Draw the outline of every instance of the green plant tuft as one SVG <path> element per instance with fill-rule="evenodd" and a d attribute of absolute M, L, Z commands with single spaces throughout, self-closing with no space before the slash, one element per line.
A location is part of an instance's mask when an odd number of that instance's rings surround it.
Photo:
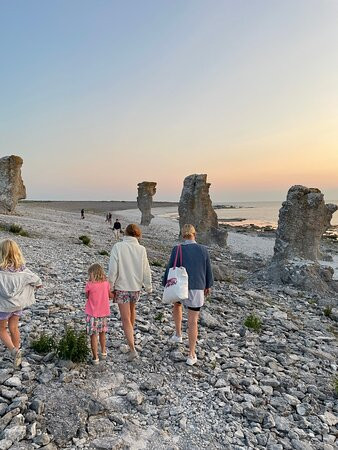
<path fill-rule="evenodd" d="M 48 353 L 52 351 L 56 348 L 56 344 L 55 340 L 53 336 L 50 336 L 44 333 L 42 333 L 37 339 L 32 341 L 31 344 L 31 348 L 37 352 L 40 353 L 44 354 Z"/>
<path fill-rule="evenodd" d="M 57 348 L 57 355 L 62 359 L 70 360 L 73 362 L 77 363 L 86 361 L 87 357 L 89 354 L 89 349 L 87 341 L 87 335 L 83 332 L 78 332 L 71 328 L 67 327 L 64 335 L 59 342 Z"/>
<path fill-rule="evenodd" d="M 332 314 L 332 306 L 329 306 L 329 305 L 325 307 L 323 311 L 323 312 L 325 316 L 331 318 Z"/>
<path fill-rule="evenodd" d="M 244 324 L 246 327 L 251 329 L 254 331 L 258 332 L 261 330 L 262 324 L 261 319 L 253 314 L 251 314 L 245 319 Z"/>
<path fill-rule="evenodd" d="M 338 396 L 338 376 L 336 376 L 333 381 L 333 388 L 336 395 Z"/>
<path fill-rule="evenodd" d="M 163 267 L 163 263 L 161 261 L 157 260 L 152 260 L 150 264 L 153 266 L 158 267 Z"/>
<path fill-rule="evenodd" d="M 97 253 L 99 253 L 99 255 L 105 256 L 109 256 L 109 253 L 105 250 L 101 250 Z"/>
<path fill-rule="evenodd" d="M 8 231 L 14 234 L 16 234 L 25 237 L 29 237 L 29 233 L 20 226 L 20 225 L 14 223 L 8 226 Z"/>
<path fill-rule="evenodd" d="M 90 237 L 89 237 L 85 235 L 81 235 L 80 237 L 79 235 L 79 240 L 81 240 L 84 245 L 89 246 L 89 245 L 91 241 Z"/>
<path fill-rule="evenodd" d="M 158 321 L 162 321 L 164 317 L 164 313 L 163 312 L 159 312 L 155 315 L 154 319 Z"/>
<path fill-rule="evenodd" d="M 22 229 L 18 234 L 23 237 L 27 237 L 31 236 L 29 234 L 26 230 Z"/>

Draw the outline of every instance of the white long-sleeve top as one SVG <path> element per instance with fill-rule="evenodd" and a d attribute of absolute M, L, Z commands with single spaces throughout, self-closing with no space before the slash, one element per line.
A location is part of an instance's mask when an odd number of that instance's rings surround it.
<path fill-rule="evenodd" d="M 142 285 L 149 294 L 152 290 L 151 272 L 145 247 L 140 244 L 137 238 L 129 236 L 125 236 L 122 241 L 115 244 L 112 249 L 109 262 L 108 277 L 112 290 L 131 291 L 141 291 Z"/>

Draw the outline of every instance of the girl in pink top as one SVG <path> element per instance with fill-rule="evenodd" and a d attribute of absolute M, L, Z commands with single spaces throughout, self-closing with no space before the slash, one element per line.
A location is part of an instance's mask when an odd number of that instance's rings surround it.
<path fill-rule="evenodd" d="M 101 355 L 102 359 L 106 359 L 107 356 L 106 345 L 107 319 L 110 314 L 110 310 L 109 299 L 112 298 L 112 294 L 110 290 L 110 285 L 106 278 L 103 268 L 100 264 L 95 263 L 89 267 L 88 272 L 89 279 L 86 285 L 85 289 L 87 300 L 85 308 L 86 318 L 86 330 L 91 340 L 91 346 L 93 358 L 93 364 L 99 364 L 98 351 L 98 334 L 101 348 Z"/>

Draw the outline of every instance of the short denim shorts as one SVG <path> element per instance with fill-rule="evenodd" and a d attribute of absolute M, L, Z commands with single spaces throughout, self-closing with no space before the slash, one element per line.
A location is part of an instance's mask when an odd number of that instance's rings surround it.
<path fill-rule="evenodd" d="M 23 310 L 17 310 L 19 311 L 9 312 L 0 312 L 0 320 L 8 320 L 13 316 L 17 316 L 21 317 L 23 313 Z"/>

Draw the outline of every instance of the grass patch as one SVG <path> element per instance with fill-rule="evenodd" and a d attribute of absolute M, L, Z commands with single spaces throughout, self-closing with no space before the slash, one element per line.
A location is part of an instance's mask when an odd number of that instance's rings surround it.
<path fill-rule="evenodd" d="M 86 361 L 90 351 L 88 346 L 86 333 L 82 332 L 78 332 L 71 328 L 66 328 L 64 337 L 62 337 L 57 346 L 57 354 L 59 358 L 69 360 L 76 363 L 82 362 Z"/>
<path fill-rule="evenodd" d="M 315 299 L 309 299 L 308 302 L 310 305 L 316 305 L 317 304 L 317 300 Z"/>
<path fill-rule="evenodd" d="M 98 253 L 99 255 L 104 256 L 109 256 L 109 253 L 105 250 L 100 250 Z"/>
<path fill-rule="evenodd" d="M 325 307 L 323 311 L 324 315 L 329 318 L 331 318 L 332 314 L 332 306 L 329 306 L 329 305 Z"/>
<path fill-rule="evenodd" d="M 83 244 L 87 246 L 89 246 L 90 242 L 91 242 L 91 238 L 85 235 L 81 235 L 80 237 L 79 235 L 79 240 L 82 241 Z"/>
<path fill-rule="evenodd" d="M 38 353 L 45 354 L 50 352 L 56 349 L 56 344 L 55 340 L 53 336 L 50 336 L 44 333 L 42 333 L 37 339 L 32 341 L 31 344 L 31 348 L 37 352 Z"/>
<path fill-rule="evenodd" d="M 157 260 L 152 260 L 150 264 L 153 266 L 158 267 L 164 267 L 164 265 L 161 261 Z"/>
<path fill-rule="evenodd" d="M 164 318 L 164 314 L 163 312 L 159 312 L 155 315 L 154 319 L 158 321 L 162 321 Z"/>
<path fill-rule="evenodd" d="M 244 324 L 245 326 L 250 329 L 256 332 L 258 332 L 261 330 L 262 324 L 261 319 L 257 316 L 253 314 L 251 314 L 245 319 Z"/>
<path fill-rule="evenodd" d="M 338 376 L 334 378 L 333 383 L 333 388 L 336 395 L 338 396 Z"/>
<path fill-rule="evenodd" d="M 7 230 L 12 233 L 18 235 L 25 237 L 29 237 L 29 233 L 20 226 L 20 225 L 13 223 L 8 226 Z"/>

